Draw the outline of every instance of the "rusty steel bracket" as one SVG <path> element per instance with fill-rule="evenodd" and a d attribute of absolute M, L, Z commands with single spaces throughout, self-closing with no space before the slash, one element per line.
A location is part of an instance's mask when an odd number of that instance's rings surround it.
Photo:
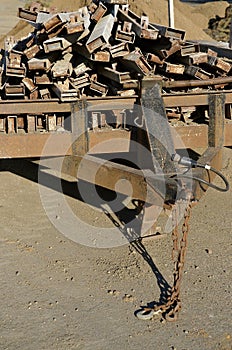
<path fill-rule="evenodd" d="M 140 96 L 143 115 L 148 141 L 150 151 L 151 150 L 153 170 L 156 171 L 157 167 L 157 162 L 164 173 L 168 173 L 173 171 L 173 166 L 170 155 L 172 152 L 175 153 L 175 150 L 170 129 L 167 118 L 163 100 L 161 94 L 161 85 L 159 81 L 145 77 L 141 82 L 141 96 Z"/>
<path fill-rule="evenodd" d="M 218 170 L 222 169 L 222 153 L 223 147 L 225 140 L 225 94 L 221 93 L 222 94 L 216 94 L 208 97 L 209 99 L 209 114 L 210 116 L 208 130 L 208 147 L 198 160 L 199 163 L 204 164 L 208 164 Z M 198 168 L 193 170 L 193 176 L 207 181 L 212 182 L 215 176 L 215 174 L 204 169 Z M 208 190 L 208 186 L 202 185 L 196 182 L 194 191 L 196 200 L 199 200 L 203 194 Z"/>

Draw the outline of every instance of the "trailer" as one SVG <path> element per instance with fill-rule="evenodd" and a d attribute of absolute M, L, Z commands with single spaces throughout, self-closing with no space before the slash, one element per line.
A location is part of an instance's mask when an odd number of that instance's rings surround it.
<path fill-rule="evenodd" d="M 180 287 L 186 252 L 191 210 L 200 200 L 209 187 L 225 192 L 229 190 L 229 183 L 221 172 L 223 147 L 232 147 L 232 103 L 231 50 L 215 45 L 184 41 L 184 31 L 150 23 L 147 16 L 139 17 L 130 10 L 126 0 L 94 2 L 72 13 L 53 14 L 31 10 L 19 9 L 19 17 L 30 22 L 36 28 L 32 35 L 17 43 L 11 40 L 6 43 L 1 69 L 0 114 L 0 156 L 2 167 L 20 173 L 20 164 L 37 164 L 37 181 L 45 187 L 45 196 L 41 195 L 42 204 L 46 206 L 46 188 L 54 187 L 52 181 L 67 175 L 76 181 L 82 199 L 85 203 L 93 205 L 92 198 L 111 204 L 111 210 L 102 207 L 103 212 L 112 222 L 127 242 L 140 244 L 144 238 L 156 238 L 155 228 L 162 212 L 169 211 L 169 226 L 173 241 L 172 254 L 174 265 L 174 280 L 172 290 L 165 303 L 141 309 L 135 315 L 140 319 L 149 319 L 160 313 L 168 320 L 175 321 L 181 308 Z M 134 207 L 123 220 L 119 215 L 125 207 L 125 201 Z M 44 169 L 54 171 L 49 183 L 43 182 Z M 221 177 L 221 186 L 213 183 L 215 176 Z M 61 224 L 60 232 L 67 226 L 66 221 Z M 55 189 L 62 194 L 62 184 Z M 27 176 L 25 167 L 21 173 Z M 183 80 L 187 75 L 191 80 Z"/>
<path fill-rule="evenodd" d="M 166 320 L 176 320 L 181 305 L 179 296 L 180 284 L 184 263 L 189 219 L 192 205 L 196 205 L 212 183 L 215 175 L 219 174 L 222 167 L 222 157 L 223 147 L 232 145 L 232 121 L 227 114 L 231 107 L 232 99 L 232 91 L 180 94 L 162 94 L 162 82 L 149 78 L 141 80 L 140 96 L 113 98 L 92 98 L 60 103 L 58 99 L 42 100 L 10 100 L 0 101 L 1 124 L 8 124 L 8 132 L 0 133 L 0 157 L 5 167 L 9 168 L 9 158 L 12 166 L 21 159 L 32 162 L 40 159 L 42 166 L 54 167 L 59 170 L 58 176 L 68 174 L 80 181 L 94 185 L 98 188 L 115 191 L 116 184 L 120 182 L 120 187 L 116 189 L 123 196 L 130 196 L 130 200 L 136 204 L 140 225 L 131 226 L 132 218 L 125 225 L 126 239 L 131 242 L 155 236 L 156 221 L 163 210 L 170 210 L 177 223 L 172 227 L 173 251 L 177 256 L 174 260 L 175 264 L 174 283 L 172 293 L 166 304 L 140 310 L 136 314 L 139 319 L 149 319 L 158 313 L 165 314 Z M 191 125 L 172 126 L 167 116 L 169 109 L 175 107 L 189 108 L 193 106 L 200 106 L 202 112 L 207 110 L 209 114 L 208 122 Z M 179 168 L 180 158 L 174 163 L 176 155 L 188 162 L 187 167 L 191 169 L 190 180 L 179 175 L 175 178 Z M 161 123 L 162 145 L 156 138 L 157 123 Z M 179 239 L 178 228 L 184 216 L 180 246 L 175 245 Z M 176 207 L 182 210 L 181 219 L 176 216 Z M 27 121 L 27 130 L 21 129 L 22 121 Z M 194 154 L 194 164 L 185 155 Z M 218 189 L 224 191 L 228 190 L 228 182 L 225 187 Z M 104 213 L 114 221 L 113 216 L 106 212 Z M 132 193 L 128 189 L 128 182 L 132 187 Z M 206 165 L 199 168 L 196 164 Z M 44 121 L 46 129 L 42 129 Z"/>

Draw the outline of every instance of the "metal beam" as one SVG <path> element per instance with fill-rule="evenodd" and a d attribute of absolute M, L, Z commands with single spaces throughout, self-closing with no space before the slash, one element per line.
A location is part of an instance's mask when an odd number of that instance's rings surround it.
<path fill-rule="evenodd" d="M 46 113 L 71 113 L 71 107 L 70 102 L 66 102 L 60 103 L 59 99 L 41 100 L 32 100 L 34 101 L 18 99 L 19 100 L 0 100 L 0 115 L 15 115 L 17 110 L 17 114 L 28 114 L 32 115 Z M 122 109 L 133 109 L 134 104 L 136 101 L 136 96 L 128 98 L 129 97 L 120 97 L 117 96 L 113 97 L 108 97 L 92 98 L 86 99 L 88 111 L 95 110 L 98 106 L 101 110 Z"/>
<path fill-rule="evenodd" d="M 128 180 L 133 188 L 132 198 L 137 199 L 163 207 L 164 203 L 164 198 L 157 190 L 157 192 L 149 186 L 148 187 L 142 171 L 120 164 L 114 163 L 110 161 L 106 161 L 102 159 L 88 155 L 83 158 L 77 156 L 65 157 L 62 164 L 62 173 L 67 174 L 76 178 L 78 173 L 78 180 L 82 180 L 114 191 L 116 183 L 120 181 L 120 193 L 126 195 L 130 195 L 128 191 Z M 81 171 L 77 171 L 79 167 L 81 167 Z"/>
<path fill-rule="evenodd" d="M 168 94 L 164 94 L 162 95 L 164 102 L 165 107 L 185 107 L 194 106 L 207 105 L 209 104 L 208 100 L 209 96 L 213 95 L 218 94 L 218 91 L 209 92 L 207 91 L 208 92 L 192 93 L 184 93 Z M 227 91 L 221 90 L 223 91 L 219 92 L 225 94 L 225 104 L 231 104 L 232 102 L 232 93 Z"/>

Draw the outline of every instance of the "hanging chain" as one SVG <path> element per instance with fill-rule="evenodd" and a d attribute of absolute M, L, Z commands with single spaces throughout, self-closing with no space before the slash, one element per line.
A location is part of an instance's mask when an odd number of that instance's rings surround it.
<path fill-rule="evenodd" d="M 173 285 L 170 296 L 168 298 L 166 304 L 158 305 L 153 308 L 146 308 L 137 316 L 141 319 L 147 319 L 152 318 L 153 315 L 161 313 L 167 321 L 175 321 L 181 308 L 180 289 L 183 272 L 185 260 L 187 245 L 187 239 L 189 231 L 189 222 L 191 214 L 191 210 L 192 206 L 190 201 L 186 199 L 187 200 L 178 200 L 175 204 L 172 211 L 172 219 L 173 223 L 172 238 L 173 242 L 172 253 L 172 259 L 174 263 L 174 270 L 173 274 L 174 280 Z M 184 217 L 182 227 L 182 237 L 179 237 L 178 223 L 180 216 L 182 213 L 182 209 L 184 209 Z"/>
<path fill-rule="evenodd" d="M 184 201 L 180 201 L 176 203 L 174 210 L 174 227 L 172 232 L 173 246 L 172 254 L 172 258 L 174 262 L 174 281 L 171 293 L 165 308 L 165 319 L 169 321 L 173 321 L 177 319 L 177 315 L 181 307 L 180 293 L 180 289 L 184 266 L 187 247 L 187 238 L 189 231 L 189 223 L 191 212 L 191 204 Z M 178 223 L 179 211 L 182 206 L 185 206 L 184 219 L 182 226 L 182 238 L 179 237 L 178 227 Z"/>

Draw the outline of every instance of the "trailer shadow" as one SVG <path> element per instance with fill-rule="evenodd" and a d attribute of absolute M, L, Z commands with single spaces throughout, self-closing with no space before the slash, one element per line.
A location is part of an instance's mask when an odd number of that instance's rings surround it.
<path fill-rule="evenodd" d="M 94 186 L 102 201 L 97 201 L 94 199 L 87 204 L 94 206 L 103 211 L 107 218 L 120 230 L 131 246 L 146 262 L 148 264 L 157 280 L 157 283 L 160 290 L 160 296 L 158 301 L 149 302 L 145 307 L 152 307 L 163 304 L 166 302 L 171 292 L 171 288 L 170 286 L 158 268 L 144 244 L 139 232 L 139 225 L 141 225 L 139 215 L 142 210 L 140 206 L 134 206 L 134 208 L 128 208 L 122 204 L 126 196 L 120 195 L 113 191 L 82 181 L 82 188 L 85 187 L 87 191 L 91 192 Z M 39 181 L 40 185 L 48 187 L 55 191 L 61 192 L 65 195 L 73 198 L 79 201 L 83 202 L 83 199 L 77 185 L 76 181 L 71 182 L 60 178 L 52 174 L 46 173 L 46 166 L 42 166 L 26 159 L 5 159 L 0 161 L 0 171 L 8 171 L 19 176 L 36 183 Z M 120 210 L 114 211 L 114 206 L 111 206 L 117 196 L 117 201 L 121 201 L 122 205 Z M 109 202 L 110 212 L 101 204 L 107 201 Z M 135 222 L 136 220 L 136 224 L 130 225 L 130 223 Z M 39 176 L 41 172 L 43 172 L 43 176 Z M 110 213 L 114 212 L 114 216 Z"/>

